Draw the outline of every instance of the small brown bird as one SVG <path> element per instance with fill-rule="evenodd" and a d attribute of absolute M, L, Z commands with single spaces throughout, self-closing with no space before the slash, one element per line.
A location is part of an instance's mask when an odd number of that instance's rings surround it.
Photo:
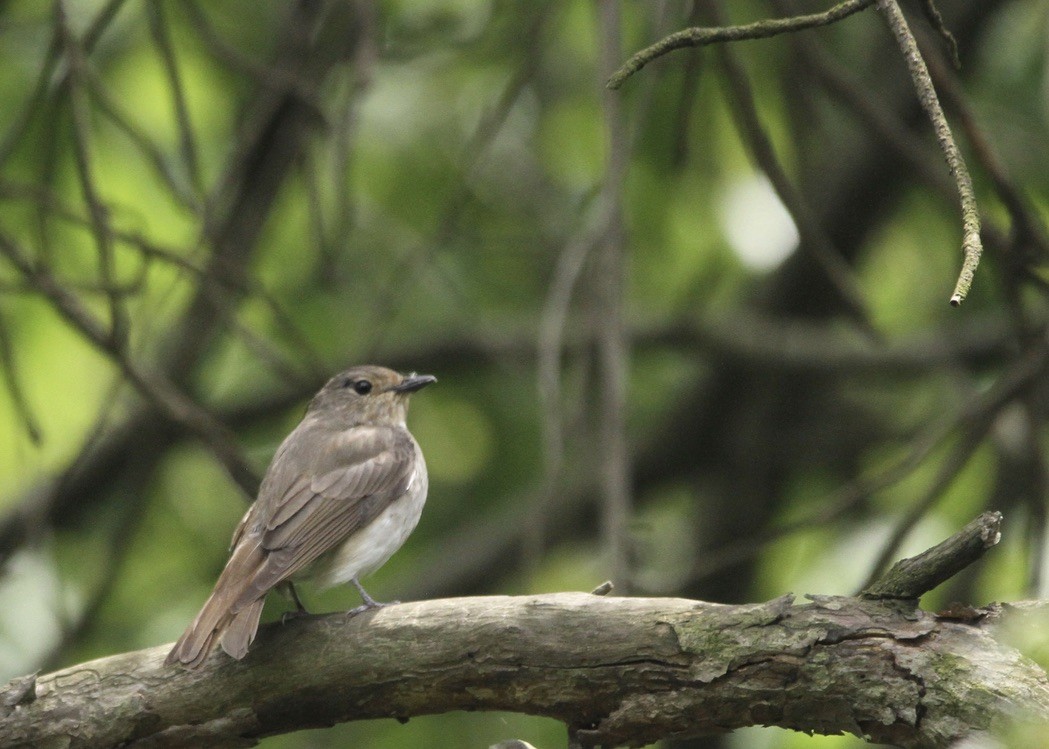
<path fill-rule="evenodd" d="M 276 586 L 288 586 L 292 579 L 312 579 L 326 586 L 350 582 L 359 590 L 366 609 L 380 606 L 360 586 L 359 578 L 378 569 L 399 549 L 419 521 L 429 482 L 422 452 L 405 425 L 409 395 L 437 379 L 429 375 L 404 375 L 375 365 L 351 368 L 328 381 L 312 400 L 303 419 L 279 447 L 265 475 L 258 496 L 233 534 L 230 557 L 206 603 L 167 656 L 166 662 L 192 668 L 200 666 L 217 641 L 232 658 L 243 659 L 256 633 L 266 594 Z"/>

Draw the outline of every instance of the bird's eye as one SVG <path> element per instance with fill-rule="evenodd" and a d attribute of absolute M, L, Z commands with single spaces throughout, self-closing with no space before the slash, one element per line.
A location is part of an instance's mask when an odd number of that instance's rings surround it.
<path fill-rule="evenodd" d="M 362 379 L 353 383 L 353 388 L 358 395 L 365 395 L 371 392 L 373 386 L 370 381 Z"/>

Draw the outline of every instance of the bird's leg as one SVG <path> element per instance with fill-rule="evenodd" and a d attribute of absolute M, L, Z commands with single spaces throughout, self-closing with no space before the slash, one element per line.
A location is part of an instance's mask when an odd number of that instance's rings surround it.
<path fill-rule="evenodd" d="M 297 609 L 293 612 L 286 612 L 282 615 L 281 619 L 282 625 L 293 619 L 309 615 L 308 611 L 297 594 L 297 590 L 292 582 L 289 580 L 279 585 L 280 590 L 291 598 Z"/>
<path fill-rule="evenodd" d="M 386 603 L 375 601 L 366 591 L 356 578 L 352 578 L 350 582 L 354 585 L 363 600 L 363 604 L 346 612 L 347 619 L 367 611 L 401 603 L 398 601 L 394 601 Z"/>

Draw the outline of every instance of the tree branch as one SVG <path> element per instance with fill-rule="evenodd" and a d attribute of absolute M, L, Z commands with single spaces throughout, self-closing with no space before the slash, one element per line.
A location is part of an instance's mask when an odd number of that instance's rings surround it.
<path fill-rule="evenodd" d="M 618 89 L 631 76 L 652 61 L 676 49 L 703 46 L 716 43 L 766 38 L 778 35 L 831 24 L 868 7 L 875 0 L 845 0 L 824 12 L 776 19 L 768 19 L 744 25 L 709 28 L 698 27 L 685 29 L 674 33 L 635 54 L 628 60 L 609 79 L 606 86 L 610 89 Z"/>
<path fill-rule="evenodd" d="M 955 535 L 919 555 L 899 561 L 883 576 L 864 589 L 861 594 L 864 598 L 877 599 L 917 599 L 978 559 L 990 548 L 1000 541 L 1001 512 L 986 512 L 971 522 Z"/>
<path fill-rule="evenodd" d="M 162 665 L 168 645 L 104 658 L 38 678 L 33 692 L 13 683 L 4 694 L 0 744 L 7 747 L 48 745 L 61 737 L 70 748 L 105 747 L 146 741 L 150 747 L 249 745 L 262 736 L 345 721 L 381 717 L 405 718 L 454 710 L 512 710 L 564 720 L 583 745 L 638 745 L 664 738 L 719 732 L 757 723 L 822 733 L 850 732 L 876 741 L 909 747 L 944 747 L 963 736 L 1002 724 L 1018 710 L 1049 716 L 1049 680 L 1040 668 L 995 640 L 982 626 L 948 620 L 881 601 L 821 596 L 798 606 L 787 596 L 762 604 L 730 606 L 679 599 L 613 598 L 565 593 L 524 597 L 485 597 L 408 603 L 352 618 L 333 614 L 264 627 L 248 658 L 238 663 L 218 652 L 195 673 Z"/>

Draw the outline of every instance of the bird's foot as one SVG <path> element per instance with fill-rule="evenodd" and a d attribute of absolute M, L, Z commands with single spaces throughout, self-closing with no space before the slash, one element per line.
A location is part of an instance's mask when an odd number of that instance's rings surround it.
<path fill-rule="evenodd" d="M 365 603 L 346 612 L 346 618 L 349 619 L 362 613 L 372 610 L 376 610 L 401 603 L 400 601 L 380 602 L 375 601 L 369 598 Z"/>
<path fill-rule="evenodd" d="M 292 620 L 309 615 L 309 612 L 304 605 L 298 595 L 293 583 L 289 580 L 280 584 L 281 591 L 290 597 L 296 606 L 296 610 L 283 613 L 280 621 L 283 625 Z"/>
<path fill-rule="evenodd" d="M 370 610 L 380 609 L 389 606 L 399 604 L 401 601 L 381 602 L 375 601 L 365 590 L 355 578 L 350 581 L 356 588 L 361 596 L 363 604 L 346 612 L 346 618 L 348 619 Z"/>

